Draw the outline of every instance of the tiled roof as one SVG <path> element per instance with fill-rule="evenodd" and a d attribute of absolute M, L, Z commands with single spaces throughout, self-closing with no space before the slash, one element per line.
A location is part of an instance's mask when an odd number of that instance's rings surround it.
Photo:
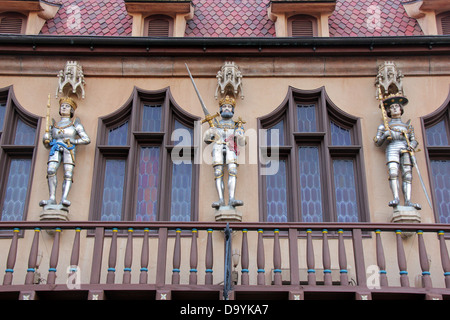
<path fill-rule="evenodd" d="M 187 22 L 185 36 L 190 37 L 275 37 L 275 23 L 268 18 L 267 10 L 271 0 L 191 0 L 196 9 L 193 19 Z M 400 0 L 337 0 L 335 12 L 329 18 L 330 37 L 383 36 L 404 36 L 423 35 L 417 21 L 407 15 Z M 112 36 L 131 36 L 132 24 L 132 19 L 125 9 L 124 0 L 53 0 L 62 4 L 62 5 L 55 17 L 47 21 L 40 34 L 63 35 Z"/>
<path fill-rule="evenodd" d="M 186 36 L 193 37 L 275 37 L 275 28 L 274 24 L 268 17 L 267 11 L 269 0 L 193 0 L 193 4 L 195 7 L 195 17 L 187 23 Z"/>

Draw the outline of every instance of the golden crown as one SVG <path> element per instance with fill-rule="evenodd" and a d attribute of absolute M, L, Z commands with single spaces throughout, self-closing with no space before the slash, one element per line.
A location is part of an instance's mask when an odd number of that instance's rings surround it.
<path fill-rule="evenodd" d="M 403 106 L 407 104 L 408 103 L 408 99 L 404 96 L 400 94 L 391 94 L 383 99 L 383 103 L 385 107 L 389 107 L 390 105 L 395 103 L 403 105 Z"/>
<path fill-rule="evenodd" d="M 76 102 L 73 99 L 69 97 L 64 97 L 59 100 L 59 104 L 62 105 L 64 103 L 69 104 L 75 111 L 77 107 L 77 106 Z"/>
<path fill-rule="evenodd" d="M 227 95 L 227 96 L 219 101 L 219 106 L 221 106 L 225 104 L 229 104 L 233 106 L 234 107 L 236 106 L 236 102 L 235 99 Z"/>

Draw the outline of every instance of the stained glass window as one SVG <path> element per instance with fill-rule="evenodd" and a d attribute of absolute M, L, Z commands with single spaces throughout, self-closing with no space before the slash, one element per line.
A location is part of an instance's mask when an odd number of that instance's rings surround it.
<path fill-rule="evenodd" d="M 31 159 L 11 159 L 10 168 L 7 183 L 6 192 L 4 200 L 1 218 L 2 221 L 18 221 L 23 220 L 26 197 L 28 189 L 28 184 L 31 166 Z"/>
<path fill-rule="evenodd" d="M 305 222 L 323 222 L 322 209 L 321 178 L 320 170 L 319 151 L 318 147 L 299 147 L 299 161 L 301 205 L 301 210 L 304 223 Z"/>
<path fill-rule="evenodd" d="M 109 128 L 108 139 L 108 145 L 114 146 L 122 146 L 127 145 L 128 127 L 128 121 L 114 128 L 110 129 Z"/>
<path fill-rule="evenodd" d="M 3 125 L 5 117 L 6 109 L 6 103 L 0 103 L 0 131 L 4 130 L 3 129 Z"/>
<path fill-rule="evenodd" d="M 266 187 L 267 209 L 267 222 L 287 222 L 287 216 L 288 212 L 287 205 L 287 181 L 286 160 L 281 159 L 278 163 L 279 165 L 278 170 L 275 174 L 266 175 Z"/>
<path fill-rule="evenodd" d="M 110 159 L 106 160 L 104 184 L 103 189 L 101 220 L 104 221 L 121 221 L 123 202 L 125 176 L 126 160 Z"/>
<path fill-rule="evenodd" d="M 183 146 L 189 146 L 193 145 L 193 129 L 188 127 L 184 125 L 180 122 L 176 120 L 175 121 L 174 131 L 172 134 L 172 139 L 174 143 L 174 145 Z"/>
<path fill-rule="evenodd" d="M 436 203 L 436 209 L 438 212 L 440 220 L 440 223 L 450 223 L 450 160 L 431 160 L 431 167 Z"/>
<path fill-rule="evenodd" d="M 160 147 L 141 147 L 140 152 L 138 182 L 137 200 L 136 221 L 156 221 L 158 213 L 158 187 L 159 169 Z"/>
<path fill-rule="evenodd" d="M 316 108 L 315 104 L 311 104 L 305 105 L 298 104 L 297 107 L 297 116 L 298 132 L 316 132 L 317 130 L 316 117 Z"/>
<path fill-rule="evenodd" d="M 432 126 L 427 128 L 426 131 L 427 142 L 429 146 L 448 146 L 449 144 L 446 128 L 444 120 L 442 120 L 436 124 Z"/>
<path fill-rule="evenodd" d="M 30 126 L 21 120 L 19 118 L 17 125 L 14 144 L 19 145 L 34 145 L 35 141 L 35 128 Z"/>
<path fill-rule="evenodd" d="M 330 125 L 331 129 L 331 135 L 332 145 L 335 146 L 348 146 L 352 144 L 351 139 L 350 130 L 344 128 L 336 124 L 332 121 Z"/>
<path fill-rule="evenodd" d="M 161 130 L 162 112 L 162 105 L 158 104 L 152 105 L 144 104 L 143 110 L 142 123 L 142 131 L 147 132 L 160 132 Z"/>
<path fill-rule="evenodd" d="M 182 163 L 178 164 L 172 164 L 172 179 L 171 202 L 171 212 L 170 221 L 191 221 L 191 203 L 192 181 L 192 164 L 186 163 Z"/>
<path fill-rule="evenodd" d="M 267 130 L 267 146 L 275 146 L 279 145 L 280 146 L 284 145 L 284 121 L 282 120 Z M 278 136 L 278 141 L 272 141 L 272 133 L 275 138 L 277 134 Z"/>
<path fill-rule="evenodd" d="M 358 222 L 358 209 L 356 193 L 356 189 L 354 169 L 354 165 L 353 160 L 333 160 L 334 181 L 336 202 L 337 218 L 337 222 Z"/>

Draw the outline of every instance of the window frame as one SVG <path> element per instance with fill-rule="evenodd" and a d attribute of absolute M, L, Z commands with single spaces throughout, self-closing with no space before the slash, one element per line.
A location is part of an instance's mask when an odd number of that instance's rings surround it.
<path fill-rule="evenodd" d="M 143 35 L 146 37 L 173 37 L 174 31 L 174 19 L 171 17 L 167 15 L 161 14 L 153 14 L 155 15 L 150 15 L 145 18 L 144 21 L 144 28 Z M 168 22 L 168 32 L 167 36 L 150 36 L 148 30 L 149 32 L 149 26 L 150 22 L 155 20 L 164 20 Z"/>
<path fill-rule="evenodd" d="M 0 89 L 0 101 L 6 104 L 5 116 L 2 130 L 0 133 L 0 177 L 5 177 L 0 184 L 0 221 L 1 221 L 11 163 L 13 159 L 29 159 L 31 162 L 30 167 L 30 171 L 27 184 L 27 191 L 25 198 L 22 216 L 22 221 L 26 221 L 28 210 L 35 165 L 38 145 L 41 121 L 41 117 L 34 115 L 23 108 L 18 102 L 14 94 L 13 85 L 5 88 Z M 30 145 L 16 145 L 14 141 L 16 136 L 16 132 L 19 120 L 34 128 L 35 132 L 34 142 Z"/>
<path fill-rule="evenodd" d="M 450 145 L 444 146 L 433 146 L 429 145 L 426 130 L 444 120 L 444 122 L 446 133 L 450 143 L 450 92 L 444 103 L 437 109 L 433 112 L 420 118 L 423 135 L 424 146 L 427 169 L 428 169 L 428 174 L 430 190 L 430 195 L 433 206 L 433 210 L 436 223 L 440 223 L 440 213 L 437 208 L 437 200 L 434 185 L 434 177 L 432 172 L 431 161 L 434 160 L 450 160 Z"/>
<path fill-rule="evenodd" d="M 288 35 L 290 37 L 298 38 L 307 37 L 317 37 L 318 35 L 318 20 L 314 16 L 303 14 L 296 14 L 292 16 L 291 16 L 287 19 L 287 23 Z M 312 28 L 312 35 L 302 36 L 293 36 L 293 23 L 296 21 L 307 21 L 311 22 Z"/>
<path fill-rule="evenodd" d="M 171 137 L 176 120 L 189 127 L 193 130 L 195 121 L 201 119 L 183 110 L 174 100 L 168 87 L 160 90 L 148 91 L 135 87 L 132 94 L 125 104 L 114 112 L 99 119 L 98 124 L 97 142 L 94 167 L 93 186 L 91 193 L 91 199 L 89 220 L 101 220 L 106 161 L 110 159 L 122 159 L 126 160 L 125 171 L 121 221 L 136 221 L 138 177 L 136 173 L 139 168 L 139 159 L 141 147 L 156 146 L 160 147 L 160 153 L 158 181 L 158 213 L 155 221 L 170 221 L 172 162 L 170 154 L 174 147 Z M 161 132 L 145 132 L 140 129 L 144 104 L 157 104 L 161 104 Z M 108 145 L 108 134 L 110 129 L 119 126 L 128 121 L 127 145 L 122 146 Z M 196 148 L 193 139 L 191 145 L 183 148 L 190 148 L 192 157 L 192 190 L 198 189 L 198 183 L 199 165 L 194 162 L 194 155 Z M 191 214 L 190 221 L 198 221 L 198 192 L 191 192 Z"/>
<path fill-rule="evenodd" d="M 14 33 L 0 33 L 1 34 L 25 34 L 27 22 L 28 19 L 26 15 L 23 14 L 18 12 L 8 11 L 9 12 L 4 12 L 0 13 L 0 25 L 3 18 L 8 17 L 18 18 L 21 19 L 21 28 L 20 32 Z"/>
<path fill-rule="evenodd" d="M 288 222 L 299 222 L 303 221 L 301 210 L 301 201 L 299 155 L 299 147 L 304 146 L 317 146 L 319 154 L 322 198 L 322 221 L 327 222 L 337 222 L 336 198 L 334 188 L 333 159 L 352 159 L 354 164 L 356 192 L 358 211 L 358 221 L 370 221 L 362 142 L 361 119 L 348 114 L 336 106 L 329 98 L 324 87 L 313 90 L 303 90 L 289 87 L 288 94 L 282 103 L 272 112 L 267 115 L 258 118 L 258 129 L 269 129 L 281 119 L 286 122 L 284 128 L 285 145 L 279 147 L 280 155 L 288 159 L 287 176 L 287 192 Z M 297 125 L 297 104 L 311 104 L 315 104 L 317 132 L 298 132 Z M 350 132 L 353 145 L 347 146 L 333 146 L 331 140 L 330 121 L 347 128 L 351 128 Z M 267 221 L 266 178 L 260 175 L 259 188 L 260 221 Z M 270 146 L 266 146 L 260 142 L 260 150 L 267 152 L 263 149 L 271 150 Z M 289 198 L 289 194 L 295 195 Z"/>

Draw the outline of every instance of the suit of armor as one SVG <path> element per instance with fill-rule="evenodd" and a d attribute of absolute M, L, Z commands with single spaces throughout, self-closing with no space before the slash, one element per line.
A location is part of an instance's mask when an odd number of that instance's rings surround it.
<path fill-rule="evenodd" d="M 227 103 L 221 104 L 220 112 L 222 119 L 217 122 L 214 127 L 209 128 L 205 133 L 205 137 L 204 141 L 208 144 L 213 143 L 212 156 L 214 171 L 216 189 L 218 193 L 219 201 L 213 203 L 211 207 L 218 208 L 225 206 L 224 195 L 224 183 L 223 179 L 224 173 L 224 167 L 226 164 L 228 171 L 228 183 L 229 205 L 233 207 L 243 205 L 243 201 L 235 199 L 235 195 L 237 176 L 237 163 L 238 151 L 237 146 L 245 143 L 244 130 L 241 122 L 235 122 L 232 118 L 234 111 L 234 105 Z"/>
<path fill-rule="evenodd" d="M 401 119 L 403 109 L 402 105 L 395 103 L 387 107 L 387 114 L 391 119 L 388 124 L 388 129 L 383 125 L 379 125 L 374 141 L 377 146 L 382 146 L 387 140 L 388 144 L 385 153 L 388 170 L 390 187 L 393 195 L 393 200 L 389 202 L 389 206 L 396 207 L 399 203 L 399 175 L 402 174 L 402 190 L 405 202 L 405 206 L 411 206 L 417 209 L 422 209 L 419 204 L 411 202 L 412 166 L 411 156 L 410 152 L 414 150 L 418 145 L 415 136 L 413 126 L 409 123 L 404 123 Z"/>
<path fill-rule="evenodd" d="M 47 170 L 47 177 L 50 196 L 48 200 L 42 200 L 39 206 L 51 205 L 56 204 L 57 172 L 60 165 L 63 164 L 64 170 L 64 181 L 62 187 L 61 205 L 68 207 L 71 203 L 67 199 L 73 180 L 73 172 L 75 164 L 76 145 L 85 144 L 89 144 L 90 140 L 78 118 L 72 121 L 73 114 L 76 107 L 75 102 L 70 99 L 65 102 L 62 100 L 60 108 L 61 120 L 56 123 L 53 119 L 53 123 L 48 129 L 48 131 L 44 134 L 43 141 L 46 148 L 50 149 Z"/>

